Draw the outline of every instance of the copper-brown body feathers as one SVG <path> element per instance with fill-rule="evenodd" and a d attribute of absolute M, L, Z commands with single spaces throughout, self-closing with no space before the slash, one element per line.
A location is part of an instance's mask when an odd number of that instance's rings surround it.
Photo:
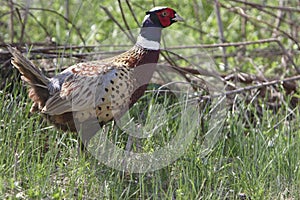
<path fill-rule="evenodd" d="M 118 117 L 136 102 L 143 94 L 147 84 L 153 73 L 155 64 L 158 59 L 159 51 L 147 50 L 141 47 L 135 46 L 132 49 L 118 56 L 109 59 L 75 64 L 52 78 L 48 78 L 31 62 L 16 49 L 8 47 L 13 56 L 12 63 L 20 72 L 24 81 L 30 85 L 29 96 L 33 102 L 31 112 L 39 111 L 47 119 L 53 124 L 60 129 L 78 132 L 74 123 L 74 117 L 78 117 L 80 121 L 89 120 L 95 112 L 100 124 L 104 124 L 116 117 Z M 79 117 L 77 113 L 81 113 Z"/>

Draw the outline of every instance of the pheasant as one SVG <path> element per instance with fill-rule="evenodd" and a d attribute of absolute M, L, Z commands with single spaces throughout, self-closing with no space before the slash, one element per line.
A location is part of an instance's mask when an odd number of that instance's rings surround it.
<path fill-rule="evenodd" d="M 30 112 L 36 112 L 37 111 L 51 123 L 61 130 L 81 133 L 84 144 L 88 142 L 95 133 L 94 126 L 101 126 L 108 122 L 121 116 L 143 95 L 155 69 L 156 64 L 159 58 L 161 33 L 162 29 L 167 27 L 176 22 L 184 20 L 173 9 L 166 7 L 155 7 L 146 13 L 139 35 L 135 44 L 132 48 L 121 54 L 111 58 L 75 64 L 51 78 L 46 77 L 44 74 L 16 49 L 9 46 L 8 48 L 12 55 L 12 63 L 19 71 L 22 75 L 22 78 L 30 87 L 28 95 L 32 99 L 33 103 Z M 97 124 L 90 118 L 96 117 Z"/>

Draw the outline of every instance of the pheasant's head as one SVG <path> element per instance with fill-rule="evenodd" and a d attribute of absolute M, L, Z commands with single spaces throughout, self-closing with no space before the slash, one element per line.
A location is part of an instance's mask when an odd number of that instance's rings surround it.
<path fill-rule="evenodd" d="M 179 21 L 183 21 L 183 18 L 178 15 L 175 10 L 172 9 L 167 7 L 156 7 L 145 13 L 147 14 L 144 19 L 143 23 L 143 27 L 155 27 L 164 28 L 169 26 L 175 22 Z"/>
<path fill-rule="evenodd" d="M 147 12 L 143 22 L 140 34 L 137 39 L 137 45 L 142 47 L 146 49 L 157 50 L 160 48 L 160 44 L 161 34 L 162 29 L 169 26 L 174 23 L 178 21 L 183 21 L 183 17 L 182 19 L 173 9 L 166 7 L 156 7 Z"/>

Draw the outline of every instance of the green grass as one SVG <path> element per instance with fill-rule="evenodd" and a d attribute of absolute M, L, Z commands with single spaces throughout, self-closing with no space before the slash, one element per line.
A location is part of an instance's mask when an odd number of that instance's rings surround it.
<path fill-rule="evenodd" d="M 57 131 L 42 121 L 39 115 L 35 114 L 29 117 L 30 102 L 24 94 L 21 86 L 16 84 L 12 94 L 5 91 L 1 92 L 0 114 L 1 118 L 0 181 L 0 199 L 32 199 L 36 198 L 67 199 L 94 199 L 100 197 L 106 199 L 129 199 L 133 198 L 148 199 L 174 198 L 179 199 L 239 199 L 245 196 L 252 199 L 264 199 L 293 198 L 298 199 L 300 195 L 299 173 L 300 139 L 298 130 L 300 118 L 297 108 L 292 119 L 287 120 L 285 116 L 289 115 L 288 107 L 283 107 L 276 116 L 270 110 L 263 108 L 260 117 L 255 111 L 253 105 L 241 102 L 234 112 L 227 112 L 226 122 L 222 130 L 222 136 L 208 155 L 201 156 L 203 134 L 200 130 L 186 150 L 183 156 L 166 167 L 156 171 L 139 174 L 124 173 L 108 167 L 101 163 L 88 153 L 79 155 L 77 149 L 78 145 L 77 137 L 71 134 Z M 127 136 L 121 131 L 113 130 L 110 136 L 120 147 L 125 147 Z M 161 145 L 162 141 L 148 139 L 141 142 L 143 146 L 142 150 L 147 151 L 156 145 Z M 169 136 L 165 126 L 161 131 L 163 136 Z M 252 118 L 246 115 L 246 111 L 252 112 Z M 151 126 L 151 118 L 147 118 L 148 122 Z M 141 100 L 137 105 L 144 104 Z M 153 105 L 159 106 L 161 104 L 153 103 Z M 167 126 L 173 127 L 171 122 Z M 114 138 L 118 132 L 121 134 Z M 164 103 L 161 99 L 159 103 Z"/>

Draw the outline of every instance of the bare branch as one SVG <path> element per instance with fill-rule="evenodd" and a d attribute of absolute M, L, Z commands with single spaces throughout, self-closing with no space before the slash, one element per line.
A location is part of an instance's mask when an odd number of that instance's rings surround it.
<path fill-rule="evenodd" d="M 56 15 L 57 15 L 62 18 L 67 22 L 72 25 L 73 28 L 75 29 L 83 44 L 85 45 L 86 43 L 81 33 L 79 28 L 72 22 L 64 16 L 56 11 L 54 10 L 47 9 L 43 8 L 31 8 L 33 7 L 27 9 L 32 10 L 39 10 L 52 13 Z M 25 8 L 20 5 L 19 5 L 21 10 L 26 10 L 26 8 Z"/>
<path fill-rule="evenodd" d="M 133 41 L 135 40 L 130 28 L 128 24 L 123 10 L 121 0 L 118 0 L 118 4 L 121 12 L 122 18 L 126 28 L 129 33 L 130 37 L 130 40 Z"/>
<path fill-rule="evenodd" d="M 215 10 L 217 18 L 218 27 L 219 31 L 219 35 L 221 43 L 225 43 L 226 41 L 224 36 L 223 25 L 222 21 L 219 6 L 220 8 L 219 1 L 217 0 L 214 1 L 215 6 Z M 226 54 L 226 47 L 222 47 L 223 57 L 224 67 L 225 71 L 227 71 L 228 65 Z"/>
<path fill-rule="evenodd" d="M 119 28 L 128 38 L 129 39 L 133 42 L 135 41 L 131 39 L 133 38 L 125 31 L 125 30 L 121 25 L 114 17 L 108 9 L 104 6 L 100 5 L 100 6 L 105 12 L 108 16 Z"/>
<path fill-rule="evenodd" d="M 229 7 L 225 5 L 220 3 L 220 4 L 222 7 L 227 9 L 241 16 L 246 18 L 250 21 L 252 20 L 257 22 L 265 24 L 268 27 L 273 29 L 277 27 L 272 24 L 263 20 L 256 18 L 252 16 L 250 16 L 243 12 L 243 10 L 239 8 L 233 7 Z M 276 29 L 277 31 L 281 33 L 285 36 L 289 38 L 291 40 L 297 45 L 298 49 L 300 49 L 300 46 L 298 40 L 286 32 L 280 29 Z"/>
<path fill-rule="evenodd" d="M 278 42 L 278 39 L 274 38 L 269 38 L 267 39 L 263 39 L 255 41 L 250 41 L 238 42 L 226 43 L 210 44 L 194 45 L 178 46 L 174 46 L 169 48 L 165 48 L 165 50 L 177 49 L 181 49 L 198 48 L 215 48 L 222 47 L 239 46 L 249 45 L 258 44 L 274 42 Z"/>
<path fill-rule="evenodd" d="M 14 5 L 13 0 L 11 0 L 9 1 L 10 13 L 10 17 L 9 26 L 10 32 L 11 36 L 10 34 L 11 43 L 13 43 L 14 37 L 14 11 L 13 13 L 14 9 Z"/>
<path fill-rule="evenodd" d="M 133 17 L 135 21 L 138 26 L 140 25 L 139 21 L 138 21 L 134 11 L 133 10 L 131 5 L 129 1 L 130 0 L 126 0 L 126 3 L 131 13 L 131 14 Z"/>
<path fill-rule="evenodd" d="M 28 7 L 29 9 L 30 1 L 28 0 L 26 1 L 26 5 L 24 14 L 24 18 L 22 21 L 22 18 L 19 12 L 18 7 L 17 9 L 16 7 L 19 18 L 20 21 L 22 26 L 21 29 L 21 35 L 19 40 L 20 44 L 23 40 L 25 33 L 25 27 L 27 22 L 29 10 Z"/>
<path fill-rule="evenodd" d="M 219 94 L 213 95 L 208 95 L 200 97 L 202 99 L 207 99 L 216 98 L 224 96 L 226 96 L 243 93 L 244 92 L 254 90 L 254 89 L 258 89 L 264 87 L 276 85 L 281 84 L 292 81 L 300 80 L 300 75 L 296 75 L 298 76 L 295 76 L 287 78 L 280 80 L 275 80 L 267 82 L 262 82 L 255 85 L 249 86 L 244 87 L 233 90 L 227 91 Z"/>
<path fill-rule="evenodd" d="M 286 11 L 299 12 L 300 14 L 300 9 L 298 8 L 289 7 L 277 6 L 272 6 L 264 4 L 265 5 L 250 2 L 239 0 L 228 0 L 231 1 L 239 3 L 243 3 L 244 4 L 253 6 L 258 7 L 263 7 L 273 9 L 277 9 Z"/>

